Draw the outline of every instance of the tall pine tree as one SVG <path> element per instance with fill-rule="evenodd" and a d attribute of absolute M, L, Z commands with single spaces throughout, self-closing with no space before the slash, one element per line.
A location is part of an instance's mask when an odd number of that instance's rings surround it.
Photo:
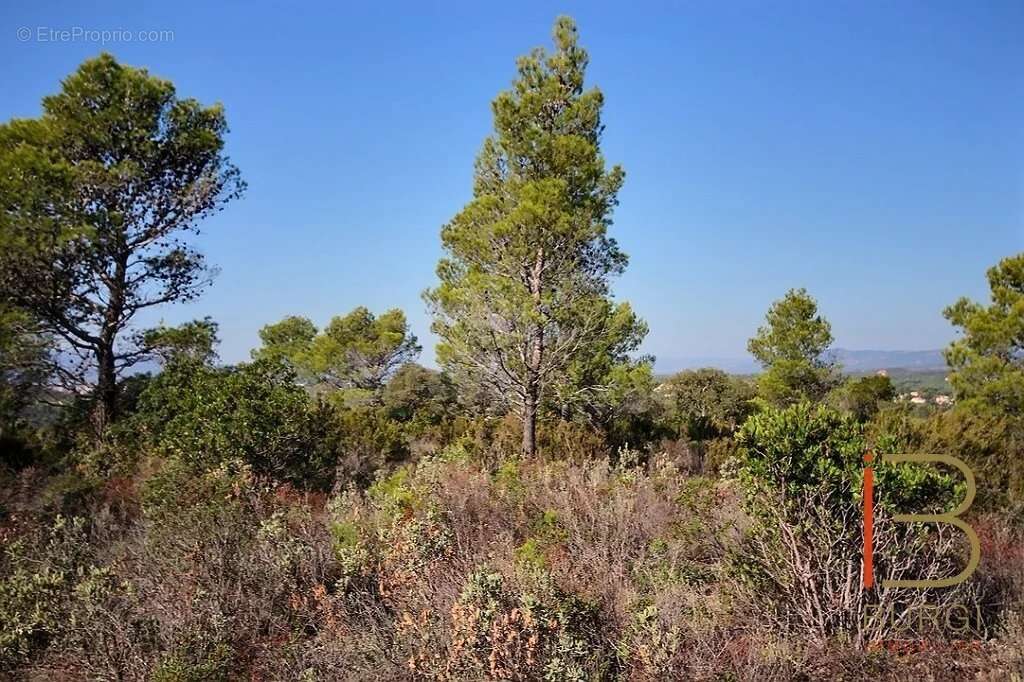
<path fill-rule="evenodd" d="M 473 199 L 441 231 L 446 254 L 437 267 L 440 285 L 425 295 L 435 314 L 434 330 L 441 338 L 439 362 L 458 379 L 488 393 L 497 403 L 514 409 L 523 418 L 523 454 L 532 456 L 536 449 L 536 423 L 545 395 L 556 396 L 562 404 L 568 396 L 598 396 L 619 373 L 609 370 L 629 361 L 626 354 L 637 347 L 647 329 L 627 305 L 610 302 L 609 278 L 622 272 L 628 260 L 607 233 L 624 175 L 619 165 L 608 169 L 600 152 L 602 93 L 594 88 L 583 90 L 588 54 L 579 46 L 576 26 L 570 18 L 560 17 L 554 26 L 554 52 L 537 49 L 518 60 L 518 78 L 493 101 L 494 133 L 486 140 L 476 161 Z M 598 354 L 609 371 L 596 374 L 581 371 Z"/>
<path fill-rule="evenodd" d="M 0 286 L 8 303 L 38 322 L 41 332 L 58 341 L 60 362 L 52 369 L 66 389 L 95 384 L 93 419 L 98 436 L 116 416 L 118 377 L 153 353 L 132 322 L 143 312 L 166 304 L 193 300 L 208 285 L 212 274 L 201 255 L 187 243 L 187 235 L 243 192 L 245 184 L 224 153 L 227 124 L 221 105 L 204 106 L 192 98 L 179 98 L 173 84 L 104 54 L 85 62 L 63 82 L 61 92 L 43 99 L 43 116 L 33 119 L 14 119 L 0 126 Z"/>

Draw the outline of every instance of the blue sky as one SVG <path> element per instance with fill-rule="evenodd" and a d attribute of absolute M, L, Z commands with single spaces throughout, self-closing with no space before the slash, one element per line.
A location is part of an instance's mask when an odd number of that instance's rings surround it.
<path fill-rule="evenodd" d="M 587 79 L 606 93 L 604 154 L 628 172 L 613 230 L 632 263 L 615 290 L 647 319 L 652 329 L 644 349 L 663 358 L 739 357 L 771 301 L 791 287 L 807 286 L 833 324 L 837 345 L 848 348 L 916 349 L 940 347 L 954 336 L 940 309 L 962 295 L 985 297 L 984 269 L 1024 247 L 1024 8 L 1021 2 L 946 2 L 412 3 L 310 4 L 303 8 L 255 3 L 55 3 L 39 1 L 0 8 L 0 118 L 38 115 L 40 100 L 84 59 L 104 50 L 176 83 L 179 94 L 225 105 L 232 128 L 227 149 L 250 185 L 246 197 L 206 224 L 198 244 L 221 271 L 212 289 L 196 303 L 162 311 L 168 323 L 211 314 L 221 325 L 224 361 L 245 360 L 261 325 L 289 314 L 305 314 L 319 324 L 357 305 L 404 308 L 431 364 L 433 340 L 419 292 L 433 284 L 441 226 L 469 199 L 473 158 L 490 127 L 490 100 L 514 78 L 514 57 L 548 41 L 554 17 L 564 12 L 576 17 L 592 62 Z M 56 29 L 174 32 L 159 42 L 38 39 Z"/>

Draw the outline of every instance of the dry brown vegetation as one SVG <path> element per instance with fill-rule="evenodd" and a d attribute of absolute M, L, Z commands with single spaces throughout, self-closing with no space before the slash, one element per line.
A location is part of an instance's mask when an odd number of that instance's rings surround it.
<path fill-rule="evenodd" d="M 351 488 L 331 498 L 255 477 L 246 467 L 224 467 L 196 477 L 165 462 L 126 479 L 111 479 L 91 495 L 88 519 L 59 517 L 50 527 L 15 526 L 17 514 L 5 522 L 5 618 L 19 613 L 29 632 L 5 664 L 23 678 L 196 680 L 205 679 L 656 680 L 673 679 L 964 678 L 1003 679 L 1021 671 L 1022 627 L 1020 605 L 1024 575 L 1021 536 L 997 514 L 978 524 L 985 542 L 981 581 L 1008 603 L 988 618 L 991 638 L 880 634 L 857 645 L 856 628 L 847 623 L 826 629 L 801 611 L 802 592 L 770 594 L 744 578 L 738 565 L 749 559 L 752 519 L 745 513 L 736 480 L 691 476 L 667 455 L 613 464 L 606 458 L 576 462 L 507 460 L 498 467 L 482 466 L 463 446 L 454 446 L 380 478 L 364 492 Z M 32 471 L 21 472 L 22 492 L 32 489 Z M 824 586 L 829 579 L 819 572 L 810 577 Z M 783 560 L 771 570 L 796 570 Z"/>

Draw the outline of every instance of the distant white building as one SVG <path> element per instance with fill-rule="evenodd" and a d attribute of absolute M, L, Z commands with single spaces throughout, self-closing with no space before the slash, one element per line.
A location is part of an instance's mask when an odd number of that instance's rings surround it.
<path fill-rule="evenodd" d="M 952 397 L 947 395 L 937 395 L 934 399 L 934 403 L 939 406 L 943 406 L 943 407 L 952 405 L 954 401 Z"/>

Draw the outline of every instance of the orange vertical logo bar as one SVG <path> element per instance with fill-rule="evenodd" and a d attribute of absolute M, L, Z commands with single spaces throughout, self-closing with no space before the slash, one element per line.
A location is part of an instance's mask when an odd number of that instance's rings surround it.
<path fill-rule="evenodd" d="M 865 455 L 864 460 L 867 465 L 864 470 L 863 489 L 863 577 L 862 582 L 865 589 L 871 589 L 874 583 L 873 576 L 873 469 L 871 465 L 874 456 L 870 452 Z"/>

